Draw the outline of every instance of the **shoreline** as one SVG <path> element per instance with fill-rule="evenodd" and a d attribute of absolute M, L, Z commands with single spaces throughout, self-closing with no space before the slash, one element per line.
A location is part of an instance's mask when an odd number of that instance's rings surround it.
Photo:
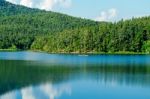
<path fill-rule="evenodd" d="M 19 51 L 21 50 L 15 49 L 0 49 L 0 53 L 2 51 Z"/>
<path fill-rule="evenodd" d="M 25 50 L 11 49 L 0 49 L 0 52 L 4 52 L 2 51 L 7 52 L 7 51 L 10 52 L 24 51 L 37 52 L 42 53 L 55 54 L 72 54 L 77 55 L 75 54 L 82 55 L 91 55 L 89 54 L 98 55 L 150 55 L 150 53 L 146 53 L 142 52 L 138 53 L 139 52 L 50 52 L 46 51 L 34 50 Z"/>

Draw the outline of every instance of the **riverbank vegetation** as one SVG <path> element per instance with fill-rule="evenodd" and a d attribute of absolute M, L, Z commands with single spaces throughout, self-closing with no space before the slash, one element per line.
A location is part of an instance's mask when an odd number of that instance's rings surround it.
<path fill-rule="evenodd" d="M 44 51 L 54 53 L 121 53 L 119 52 L 126 53 L 145 53 L 150 54 L 150 17 L 134 18 L 127 20 L 121 20 L 118 22 L 113 23 L 109 22 L 97 22 L 90 20 L 85 19 L 77 18 L 63 14 L 35 9 L 28 8 L 21 6 L 12 4 L 3 0 L 0 0 L 0 49 L 8 49 L 23 50 Z"/>

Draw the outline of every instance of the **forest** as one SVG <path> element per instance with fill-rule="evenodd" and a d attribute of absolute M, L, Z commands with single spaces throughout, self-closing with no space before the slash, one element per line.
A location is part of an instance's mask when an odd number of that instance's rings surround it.
<path fill-rule="evenodd" d="M 28 8 L 23 6 L 12 4 L 4 0 L 0 0 L 0 49 L 7 49 L 22 50 L 43 51 L 53 53 L 114 53 L 118 52 L 123 53 L 143 53 L 150 54 L 150 16 L 147 16 L 138 18 L 134 18 L 126 20 L 121 20 L 117 22 L 99 22 L 87 19 L 73 17 L 68 15 L 55 12 Z"/>

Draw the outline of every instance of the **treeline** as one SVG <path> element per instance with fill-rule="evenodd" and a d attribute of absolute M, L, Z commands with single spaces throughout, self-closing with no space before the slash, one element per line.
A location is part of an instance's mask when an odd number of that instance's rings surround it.
<path fill-rule="evenodd" d="M 63 14 L 53 12 L 49 12 L 36 9 L 32 9 L 17 5 L 12 4 L 3 0 L 0 0 L 0 49 L 12 49 L 31 50 L 35 50 L 51 52 L 74 52 L 78 53 L 97 52 L 111 52 L 109 53 L 118 52 L 127 52 L 150 53 L 150 17 L 136 18 L 129 20 L 122 20 L 118 22 L 114 23 L 104 22 L 97 22 L 89 20 L 78 18 L 73 17 Z"/>
<path fill-rule="evenodd" d="M 0 17 L 0 44 L 1 42 L 0 47 L 1 49 L 5 49 L 9 48 L 13 45 L 20 49 L 27 49 L 31 48 L 28 46 L 31 45 L 34 38 L 37 36 L 54 35 L 65 30 L 73 30 L 77 28 L 81 28 L 87 26 L 95 25 L 93 26 L 95 26 L 99 23 L 92 22 L 94 21 L 79 19 L 81 18 L 76 18 L 64 15 L 56 14 L 57 13 L 52 13 L 44 12 L 46 13 L 40 12 L 37 13 L 24 15 L 25 14 L 18 15 L 6 16 Z M 28 39 L 31 38 L 32 40 Z M 21 43 L 20 41 L 21 39 Z"/>
<path fill-rule="evenodd" d="M 55 35 L 51 35 L 44 37 L 37 37 L 33 43 L 31 47 L 31 49 L 36 50 L 41 50 L 51 52 L 75 52 L 79 53 L 94 52 L 111 52 L 109 53 L 118 52 L 138 52 L 149 53 L 150 51 L 150 40 L 149 42 L 150 36 L 150 17 L 145 17 L 143 18 L 137 18 L 130 20 L 123 21 L 123 20 L 120 21 L 116 23 L 100 23 L 99 25 L 75 29 L 73 30 L 65 30 L 62 32 L 58 33 Z"/>

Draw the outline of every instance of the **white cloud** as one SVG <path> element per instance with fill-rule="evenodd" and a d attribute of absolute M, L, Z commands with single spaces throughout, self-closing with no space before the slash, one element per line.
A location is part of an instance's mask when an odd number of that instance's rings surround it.
<path fill-rule="evenodd" d="M 51 84 L 46 84 L 41 86 L 40 85 L 40 89 L 50 98 L 48 99 L 53 99 L 57 98 L 63 94 L 61 93 L 67 92 L 65 93 L 71 94 L 71 90 L 70 86 L 66 85 L 62 85 L 58 88 L 56 88 Z"/>
<path fill-rule="evenodd" d="M 56 0 L 44 0 L 44 1 L 38 4 L 37 7 L 42 9 L 51 10 L 57 2 Z"/>
<path fill-rule="evenodd" d="M 16 99 L 16 96 L 15 92 L 9 92 L 5 94 L 1 96 L 0 95 L 0 99 Z"/>
<path fill-rule="evenodd" d="M 17 0 L 5 0 L 11 2 L 15 4 L 17 4 Z"/>
<path fill-rule="evenodd" d="M 36 99 L 34 95 L 33 96 L 33 91 L 32 87 L 27 88 L 23 89 L 21 91 L 22 97 L 22 99 Z"/>
<path fill-rule="evenodd" d="M 117 9 L 113 8 L 110 9 L 106 11 L 102 11 L 100 15 L 101 16 L 99 16 L 94 20 L 99 21 L 109 21 L 113 20 L 113 18 L 117 17 Z"/>
<path fill-rule="evenodd" d="M 18 4 L 23 5 L 28 7 L 35 8 L 43 9 L 47 10 L 51 10 L 56 6 L 58 6 L 66 8 L 70 7 L 72 4 L 72 0 L 5 0 L 16 4 Z"/>
<path fill-rule="evenodd" d="M 20 4 L 25 6 L 32 7 L 32 0 L 21 0 L 20 3 Z"/>
<path fill-rule="evenodd" d="M 67 8 L 71 6 L 72 4 L 72 0 L 59 0 L 60 4 L 64 7 Z"/>
<path fill-rule="evenodd" d="M 117 10 L 113 8 L 111 9 L 109 9 L 108 12 L 109 18 L 108 16 L 109 19 L 113 18 L 117 16 Z"/>
<path fill-rule="evenodd" d="M 0 99 L 16 99 L 18 95 L 21 95 L 22 99 L 37 99 L 38 96 L 38 99 L 42 99 L 42 97 L 48 97 L 48 99 L 54 99 L 58 98 L 63 94 L 71 95 L 71 89 L 70 85 L 66 84 L 62 84 L 62 85 L 55 86 L 50 83 L 47 83 L 45 84 L 33 87 L 32 86 L 24 88 L 19 90 L 15 90 L 11 92 L 9 92 L 1 96 L 0 95 Z M 41 94 L 39 98 L 38 93 L 40 93 Z"/>

